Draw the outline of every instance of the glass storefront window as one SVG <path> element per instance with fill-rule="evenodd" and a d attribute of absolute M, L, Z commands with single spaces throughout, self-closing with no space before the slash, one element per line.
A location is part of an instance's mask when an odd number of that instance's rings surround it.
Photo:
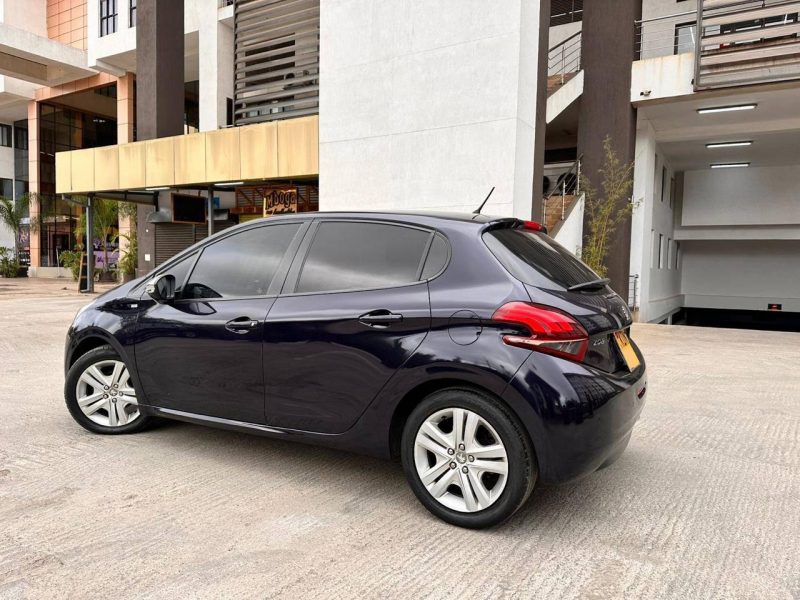
<path fill-rule="evenodd" d="M 40 146 L 39 177 L 39 202 L 40 206 L 39 229 L 42 266 L 57 266 L 61 251 L 76 249 L 75 231 L 80 219 L 82 208 L 55 195 L 55 152 L 117 144 L 116 119 L 85 112 L 54 104 L 42 103 L 39 106 L 39 142 Z"/>

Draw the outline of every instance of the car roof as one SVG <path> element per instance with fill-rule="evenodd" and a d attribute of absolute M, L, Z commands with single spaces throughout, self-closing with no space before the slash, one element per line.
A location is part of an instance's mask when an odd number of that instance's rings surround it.
<path fill-rule="evenodd" d="M 269 220 L 280 219 L 334 219 L 338 218 L 357 219 L 381 219 L 396 220 L 414 223 L 436 220 L 440 220 L 479 224 L 481 225 L 501 221 L 510 221 L 517 220 L 512 217 L 502 217 L 470 213 L 421 211 L 320 211 L 316 212 L 295 213 L 269 216 L 265 218 Z M 250 223 L 261 222 L 265 219 L 259 219 L 248 222 Z"/>

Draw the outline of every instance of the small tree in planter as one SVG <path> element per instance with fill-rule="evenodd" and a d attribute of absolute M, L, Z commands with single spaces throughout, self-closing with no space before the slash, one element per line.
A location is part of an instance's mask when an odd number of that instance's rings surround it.
<path fill-rule="evenodd" d="M 122 276 L 122 282 L 127 282 L 135 279 L 135 270 L 138 265 L 137 224 L 137 204 L 129 202 L 121 202 L 118 209 L 119 219 L 126 218 L 130 220 L 131 230 L 129 234 L 122 234 L 121 232 L 119 237 L 128 241 L 128 246 L 127 251 L 123 254 L 120 247 L 120 258 L 118 262 L 118 267 L 119 271 Z"/>
<path fill-rule="evenodd" d="M 581 185 L 585 193 L 585 212 L 587 216 L 587 233 L 580 258 L 600 276 L 605 276 L 607 269 L 605 262 L 609 244 L 617 228 L 631 213 L 634 207 L 630 200 L 633 183 L 632 175 L 634 164 L 622 164 L 615 151 L 610 136 L 604 139 L 604 163 L 599 172 L 602 176 L 602 193 L 598 193 L 587 177 L 581 175 Z"/>
<path fill-rule="evenodd" d="M 122 276 L 122 282 L 125 283 L 131 281 L 135 278 L 135 272 L 137 265 L 137 240 L 135 230 L 129 235 L 121 235 L 129 241 L 128 251 L 118 260 L 118 269 Z"/>
<path fill-rule="evenodd" d="M 100 198 L 94 198 L 92 202 L 93 220 L 93 236 L 101 240 L 103 252 L 103 265 L 100 275 L 100 281 L 113 281 L 114 276 L 109 266 L 109 238 L 116 239 L 116 230 L 118 222 L 119 202 Z M 86 217 L 85 210 L 75 230 L 78 246 L 86 239 Z M 85 207 L 87 205 L 85 197 L 73 197 L 72 201 Z M 93 257 L 94 248 L 87 248 L 87 253 Z"/>

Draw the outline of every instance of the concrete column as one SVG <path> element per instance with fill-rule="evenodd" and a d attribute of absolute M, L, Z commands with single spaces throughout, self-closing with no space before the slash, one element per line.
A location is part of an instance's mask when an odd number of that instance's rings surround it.
<path fill-rule="evenodd" d="M 542 217 L 544 156 L 545 152 L 546 115 L 547 109 L 547 87 L 549 40 L 551 1 L 539 1 L 539 27 L 536 104 L 534 139 L 533 188 L 532 197 L 532 219 L 538 222 Z"/>
<path fill-rule="evenodd" d="M 29 192 L 34 199 L 30 205 L 30 214 L 32 224 L 40 217 L 40 204 L 36 197 L 40 190 L 39 181 L 39 153 L 38 130 L 38 103 L 33 100 L 28 103 L 28 150 L 29 172 Z M 36 268 L 41 266 L 40 248 L 41 250 L 40 239 L 41 232 L 30 230 L 30 253 L 31 267 Z"/>
<path fill-rule="evenodd" d="M 649 297 L 651 255 L 653 250 L 651 236 L 653 217 L 653 204 L 655 193 L 656 137 L 654 128 L 648 120 L 639 117 L 635 147 L 635 162 L 633 196 L 635 206 L 632 216 L 629 265 L 630 275 L 638 274 L 638 302 L 641 309 L 638 315 L 638 320 L 646 322 Z"/>
<path fill-rule="evenodd" d="M 134 110 L 134 74 L 126 73 L 123 77 L 117 79 L 117 144 L 124 144 L 134 141 L 133 137 L 135 117 Z M 132 217 L 120 215 L 118 220 L 119 228 L 119 244 L 120 258 L 126 255 L 130 246 L 129 239 L 131 235 L 135 221 Z"/>
<path fill-rule="evenodd" d="M 184 1 L 138 0 L 137 9 L 137 30 L 136 49 L 137 69 L 136 82 L 137 88 L 136 117 L 137 135 L 138 141 L 183 134 L 183 127 L 185 94 L 184 81 Z M 148 224 L 146 220 L 153 207 L 140 205 L 137 214 L 137 236 L 139 253 L 137 275 L 144 275 L 154 267 L 155 243 L 152 224 Z"/>
<path fill-rule="evenodd" d="M 199 27 L 199 44 L 202 51 L 199 63 L 199 127 L 201 131 L 214 130 L 227 125 L 227 99 L 233 97 L 234 47 L 233 29 L 218 21 L 218 10 L 216 2 L 201 7 Z"/>
<path fill-rule="evenodd" d="M 635 46 L 634 21 L 641 18 L 642 0 L 616 0 L 612 2 L 584 2 L 582 45 L 582 58 L 584 73 L 584 84 L 579 121 L 578 152 L 583 154 L 582 170 L 597 190 L 601 189 L 602 177 L 598 172 L 604 162 L 603 143 L 606 136 L 611 136 L 618 158 L 625 163 L 633 161 L 636 132 L 636 112 L 630 101 L 631 69 Z M 615 238 L 610 244 L 606 262 L 612 287 L 623 297 L 627 297 L 630 247 L 630 219 L 618 226 Z"/>
<path fill-rule="evenodd" d="M 143 140 L 182 134 L 184 113 L 184 1 L 139 0 L 137 7 L 136 56 L 137 66 L 137 138 Z"/>

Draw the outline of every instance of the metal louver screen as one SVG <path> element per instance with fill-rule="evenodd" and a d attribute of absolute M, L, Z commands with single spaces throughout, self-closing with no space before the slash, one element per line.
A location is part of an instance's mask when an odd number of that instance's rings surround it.
<path fill-rule="evenodd" d="M 290 118 L 318 113 L 319 97 L 319 56 L 320 0 L 236 0 L 234 7 L 235 19 L 235 95 L 234 124 L 239 125 Z"/>

